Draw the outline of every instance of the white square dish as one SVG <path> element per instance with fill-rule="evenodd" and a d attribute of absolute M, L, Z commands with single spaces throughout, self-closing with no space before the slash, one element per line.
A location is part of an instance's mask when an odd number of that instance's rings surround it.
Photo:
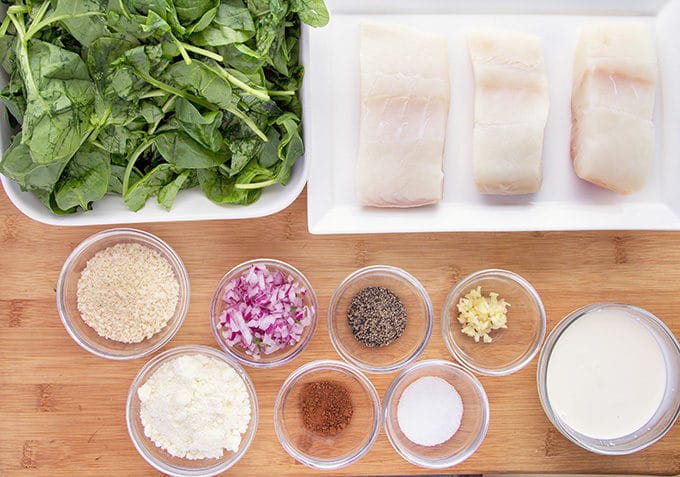
<path fill-rule="evenodd" d="M 255 218 L 274 214 L 289 206 L 299 195 L 305 186 L 308 174 L 309 162 L 304 155 L 298 159 L 293 168 L 287 186 L 282 186 L 278 184 L 265 188 L 260 198 L 252 204 L 243 206 L 235 205 L 219 205 L 208 200 L 198 187 L 179 192 L 171 210 L 167 211 L 158 204 L 155 197 L 150 198 L 141 210 L 134 212 L 128 209 L 120 196 L 108 195 L 93 204 L 93 209 L 85 212 L 61 216 L 51 213 L 32 193 L 24 191 L 13 181 L 0 174 L 0 181 L 9 199 L 25 215 L 37 221 L 52 225 L 73 226 L 124 224 L 151 222 L 164 222 Z M 6 108 L 0 104 L 0 155 L 9 146 L 12 133 L 9 129 Z M 300 50 L 306 50 L 304 32 L 300 39 Z M 6 84 L 6 76 L 3 71 L 0 75 L 0 87 Z M 0 5 L 0 16 L 4 16 L 6 7 Z"/>
<path fill-rule="evenodd" d="M 527 0 L 521 1 L 427 0 L 414 2 L 410 0 L 327 0 L 332 22 L 324 29 L 305 28 L 306 41 L 302 56 L 307 70 L 304 84 L 306 153 L 310 163 L 308 186 L 308 224 L 310 232 L 317 234 L 410 232 L 629 229 L 680 230 L 680 188 L 675 184 L 680 177 L 680 116 L 680 38 L 676 30 L 680 22 L 680 0 L 621 1 L 613 0 Z M 400 24 L 444 35 L 448 38 L 451 81 L 451 100 L 444 158 L 444 198 L 438 205 L 407 209 L 385 209 L 362 207 L 355 196 L 354 170 L 358 148 L 359 124 L 359 25 L 362 20 Z M 651 24 L 655 35 L 659 65 L 659 77 L 654 116 L 656 139 L 654 166 L 645 189 L 638 193 L 626 196 L 599 188 L 580 179 L 574 173 L 569 152 L 571 123 L 570 107 L 573 55 L 580 28 L 587 23 L 608 20 L 626 21 L 640 20 Z M 480 26 L 494 26 L 533 33 L 543 39 L 550 94 L 550 112 L 546 127 L 543 154 L 543 184 L 539 193 L 519 196 L 493 196 L 478 194 L 472 176 L 471 151 L 473 105 L 473 79 L 465 41 L 465 29 Z"/>

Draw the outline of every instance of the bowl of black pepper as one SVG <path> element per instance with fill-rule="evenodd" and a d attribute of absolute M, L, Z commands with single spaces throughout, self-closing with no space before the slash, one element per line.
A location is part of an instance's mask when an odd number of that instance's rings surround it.
<path fill-rule="evenodd" d="M 368 452 L 378 436 L 381 419 L 381 410 L 379 397 L 372 383 L 353 365 L 338 360 L 317 360 L 305 364 L 290 374 L 281 387 L 274 405 L 274 418 L 276 435 L 285 451 L 299 462 L 315 469 L 322 470 L 338 469 L 356 462 Z"/>
<path fill-rule="evenodd" d="M 429 342 L 433 325 L 433 307 L 426 290 L 418 280 L 406 271 L 396 267 L 383 265 L 375 265 L 359 269 L 347 276 L 338 286 L 330 298 L 327 317 L 328 332 L 333 347 L 344 360 L 369 373 L 388 373 L 396 371 L 415 361 L 422 353 Z"/>

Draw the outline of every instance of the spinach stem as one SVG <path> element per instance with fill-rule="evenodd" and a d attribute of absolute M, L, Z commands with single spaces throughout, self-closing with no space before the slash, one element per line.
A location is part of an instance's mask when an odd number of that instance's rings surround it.
<path fill-rule="evenodd" d="M 129 159 L 125 169 L 122 188 L 122 195 L 125 196 L 128 192 L 130 176 L 136 161 L 139 157 L 147 148 L 151 146 L 152 143 L 149 139 L 140 145 L 132 154 Z"/>
<path fill-rule="evenodd" d="M 27 40 L 31 38 L 40 30 L 46 26 L 59 21 L 78 18 L 84 17 L 95 16 L 101 16 L 105 15 L 101 12 L 84 12 L 84 13 L 64 15 L 50 16 L 43 20 L 32 23 L 26 33 Z M 49 6 L 49 2 L 44 3 Z"/>
<path fill-rule="evenodd" d="M 167 95 L 167 92 L 164 91 L 159 89 L 157 89 L 148 92 L 140 96 L 140 99 L 146 99 L 160 97 Z"/>
<path fill-rule="evenodd" d="M 162 107 L 161 110 L 163 114 L 149 129 L 148 132 L 149 136 L 153 135 L 162 120 L 167 112 L 173 105 L 177 96 L 171 96 L 165 103 Z"/>
<path fill-rule="evenodd" d="M 235 86 L 243 90 L 249 94 L 261 100 L 266 101 L 270 99 L 270 98 L 266 91 L 254 88 L 250 86 L 233 75 L 227 70 L 223 68 L 219 65 L 214 65 L 214 68 L 208 67 L 214 71 L 222 76 Z"/>
<path fill-rule="evenodd" d="M 270 179 L 270 180 L 253 183 L 238 184 L 238 183 L 233 186 L 237 189 L 255 189 L 267 187 L 276 183 L 275 179 Z"/>
<path fill-rule="evenodd" d="M 244 122 L 251 130 L 265 142 L 268 142 L 268 138 L 252 120 L 243 112 L 239 110 L 236 106 L 225 109 Z"/>
<path fill-rule="evenodd" d="M 20 23 L 16 16 L 8 11 L 7 15 L 17 30 L 16 55 L 18 59 L 26 88 L 26 98 L 35 97 L 51 118 L 52 114 L 50 107 L 41 95 L 38 87 L 33 76 L 28 57 L 28 49 L 25 30 L 23 23 Z"/>
<path fill-rule="evenodd" d="M 9 16 L 6 16 L 0 26 L 0 37 L 5 36 L 10 24 L 11 24 L 11 20 Z"/>
<path fill-rule="evenodd" d="M 198 47 L 179 41 L 179 42 L 185 50 L 207 57 L 219 62 L 223 62 L 223 57 L 218 54 L 202 48 Z"/>
<path fill-rule="evenodd" d="M 295 91 L 291 90 L 269 90 L 268 92 L 270 96 L 293 96 L 295 95 Z"/>
<path fill-rule="evenodd" d="M 137 75 L 142 79 L 159 89 L 194 102 L 212 111 L 219 109 L 210 102 L 206 101 L 201 98 L 173 87 L 154 78 L 150 75 L 135 67 L 134 69 Z"/>
<path fill-rule="evenodd" d="M 130 15 L 125 6 L 123 0 L 118 0 L 119 6 L 122 12 L 124 17 L 129 20 L 130 19 Z"/>
<path fill-rule="evenodd" d="M 178 40 L 174 35 L 170 34 L 169 35 L 172 40 L 176 45 L 184 61 L 187 65 L 190 65 L 192 61 L 187 52 L 187 49 L 185 49 L 185 44 Z"/>

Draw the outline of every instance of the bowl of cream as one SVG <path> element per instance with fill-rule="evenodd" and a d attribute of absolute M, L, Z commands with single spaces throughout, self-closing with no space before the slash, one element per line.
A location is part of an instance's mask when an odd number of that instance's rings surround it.
<path fill-rule="evenodd" d="M 538 392 L 544 411 L 552 423 L 567 439 L 594 453 L 610 455 L 628 454 L 644 449 L 658 440 L 672 427 L 680 413 L 680 346 L 673 334 L 663 321 L 648 311 L 632 305 L 617 303 L 598 303 L 575 310 L 558 323 L 548 337 L 539 359 L 537 377 Z"/>

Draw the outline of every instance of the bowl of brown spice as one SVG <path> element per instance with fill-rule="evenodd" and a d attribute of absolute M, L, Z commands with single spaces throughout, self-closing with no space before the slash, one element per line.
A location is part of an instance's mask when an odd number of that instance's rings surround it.
<path fill-rule="evenodd" d="M 88 237 L 77 246 L 65 261 L 58 279 L 56 294 L 58 313 L 69 335 L 84 349 L 100 357 L 116 360 L 134 359 L 150 355 L 165 345 L 176 333 L 186 317 L 189 304 L 189 281 L 187 272 L 179 255 L 166 243 L 158 237 L 144 231 L 130 228 L 115 228 L 102 231 Z"/>
<path fill-rule="evenodd" d="M 372 383 L 353 365 L 335 360 L 319 360 L 305 364 L 293 372 L 284 382 L 277 396 L 274 407 L 275 432 L 284 450 L 298 461 L 312 468 L 323 470 L 337 469 L 355 462 L 367 453 L 375 441 L 379 432 L 381 417 L 381 411 L 379 397 Z"/>
<path fill-rule="evenodd" d="M 433 307 L 427 292 L 418 280 L 407 272 L 397 267 L 381 265 L 375 265 L 356 270 L 342 281 L 331 296 L 328 308 L 327 324 L 331 343 L 340 356 L 347 361 L 370 373 L 389 373 L 400 369 L 416 360 L 426 347 L 431 335 L 433 323 Z"/>

